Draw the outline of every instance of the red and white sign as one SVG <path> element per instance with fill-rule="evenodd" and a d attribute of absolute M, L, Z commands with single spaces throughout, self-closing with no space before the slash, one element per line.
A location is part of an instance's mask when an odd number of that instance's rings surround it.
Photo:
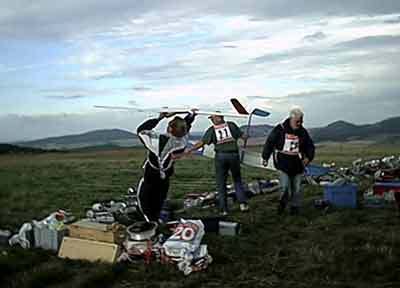
<path fill-rule="evenodd" d="M 286 154 L 293 155 L 297 155 L 300 153 L 299 144 L 299 137 L 295 135 L 291 134 L 285 134 L 285 141 L 284 146 L 282 152 Z"/>

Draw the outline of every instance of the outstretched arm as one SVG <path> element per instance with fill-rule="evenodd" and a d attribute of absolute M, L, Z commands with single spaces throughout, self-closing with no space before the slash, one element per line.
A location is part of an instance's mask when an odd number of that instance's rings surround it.
<path fill-rule="evenodd" d="M 212 137 L 213 129 L 211 128 L 209 128 L 204 135 L 200 141 L 199 141 L 191 148 L 186 149 L 185 154 L 189 154 L 207 145 L 211 144 L 213 140 Z"/>
<path fill-rule="evenodd" d="M 200 141 L 196 143 L 192 148 L 188 148 L 185 150 L 185 154 L 190 154 L 195 151 L 203 147 L 204 147 L 205 143 L 202 141 Z"/>

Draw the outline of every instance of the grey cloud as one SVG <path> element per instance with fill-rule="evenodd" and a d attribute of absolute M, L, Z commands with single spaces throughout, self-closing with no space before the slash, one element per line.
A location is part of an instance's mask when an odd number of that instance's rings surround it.
<path fill-rule="evenodd" d="M 254 40 L 264 40 L 270 38 L 270 36 L 268 35 L 260 35 L 262 36 L 257 36 L 251 39 Z"/>
<path fill-rule="evenodd" d="M 250 100 L 264 100 L 272 98 L 273 97 L 263 96 L 247 96 L 246 98 Z"/>
<path fill-rule="evenodd" d="M 293 58 L 298 58 L 317 55 L 316 54 L 316 50 L 312 48 L 304 47 L 300 48 L 297 48 L 282 52 L 265 54 L 265 55 L 251 59 L 249 63 L 251 64 L 260 63 L 273 62 L 277 62 L 290 59 Z"/>
<path fill-rule="evenodd" d="M 396 24 L 400 23 L 400 15 L 399 17 L 391 19 L 385 20 L 384 23 L 389 24 Z"/>
<path fill-rule="evenodd" d="M 167 22 L 170 15 L 180 11 L 186 13 L 187 17 L 192 17 L 196 15 L 212 14 L 227 15 L 251 15 L 255 20 L 314 15 L 324 16 L 329 15 L 352 15 L 365 14 L 369 15 L 384 14 L 390 14 L 400 12 L 400 1 L 394 0 L 356 0 L 352 1 L 342 0 L 323 1 L 319 0 L 298 1 L 286 0 L 277 1 L 273 0 L 231 0 L 228 6 L 226 0 L 184 1 L 174 0 L 170 1 L 158 0 L 141 1 L 137 0 L 120 0 L 116 1 L 100 0 L 90 0 L 82 1 L 74 0 L 59 2 L 51 0 L 34 1 L 26 0 L 18 0 L 14 1 L 3 1 L 0 5 L 0 33 L 1 37 L 36 39 L 45 38 L 62 38 L 69 37 L 86 32 L 101 32 L 105 28 L 124 23 L 132 19 L 136 19 L 147 13 L 154 13 L 165 16 Z"/>
<path fill-rule="evenodd" d="M 77 94 L 78 95 L 54 95 L 46 96 L 47 98 L 57 100 L 73 100 L 85 98 L 89 97 L 86 95 L 81 95 Z"/>
<path fill-rule="evenodd" d="M 153 90 L 151 88 L 147 87 L 134 87 L 133 90 L 138 91 L 148 91 Z"/>
<path fill-rule="evenodd" d="M 307 35 L 304 37 L 305 42 L 306 41 L 310 41 L 312 42 L 322 40 L 327 38 L 328 36 L 324 33 L 320 31 L 321 32 L 317 32 L 313 34 Z"/>
<path fill-rule="evenodd" d="M 346 91 L 340 90 L 316 90 L 314 91 L 305 91 L 307 92 L 294 93 L 286 95 L 284 98 L 289 99 L 308 99 L 316 97 L 331 97 L 339 95 L 342 95 L 346 93 Z"/>
<path fill-rule="evenodd" d="M 366 14 L 371 15 L 393 13 L 400 10 L 400 3 L 395 0 L 385 0 L 381 1 L 369 0 L 356 0 L 352 1 L 340 0 L 325 1 L 319 0 L 298 1 L 286 0 L 277 1 L 271 0 L 250 0 L 230 1 L 228 6 L 224 0 L 212 1 L 197 1 L 197 5 L 191 2 L 190 4 L 201 9 L 211 11 L 216 13 L 254 15 L 253 18 L 257 21 L 263 18 L 290 17 L 309 15 L 345 15 Z"/>
<path fill-rule="evenodd" d="M 277 97 L 267 96 L 248 96 L 246 97 L 250 100 L 261 100 L 278 101 L 296 99 L 309 99 L 315 97 L 331 97 L 335 95 L 339 95 L 345 93 L 345 91 L 341 90 L 315 90 L 313 91 L 307 91 L 296 93 L 289 94 L 284 96 Z"/>
<path fill-rule="evenodd" d="M 61 87 L 59 88 L 47 89 L 43 89 L 37 90 L 37 93 L 48 99 L 63 101 L 74 100 L 89 98 L 100 96 L 116 95 L 125 95 L 128 93 L 126 88 L 111 88 L 103 89 L 83 87 L 82 88 L 76 87 Z"/>
<path fill-rule="evenodd" d="M 275 63 L 291 59 L 290 63 L 285 63 L 285 70 L 278 69 L 273 73 L 274 77 L 289 77 L 296 71 L 298 77 L 303 74 L 301 77 L 310 79 L 317 75 L 311 73 L 311 69 L 317 70 L 320 68 L 326 69 L 332 65 L 337 69 L 351 65 L 391 65 L 392 59 L 397 59 L 398 53 L 392 51 L 394 47 L 398 47 L 400 43 L 400 36 L 389 35 L 387 36 L 375 36 L 365 37 L 349 41 L 338 43 L 320 50 L 319 47 L 307 46 L 277 53 L 271 53 L 250 60 L 246 63 L 237 66 L 235 72 L 224 70 L 219 71 L 217 67 L 209 67 L 207 70 L 202 67 L 194 66 L 190 62 L 176 61 L 157 66 L 137 67 L 126 67 L 122 70 L 102 76 L 101 78 L 129 78 L 133 77 L 147 83 L 157 82 L 159 83 L 168 81 L 171 79 L 189 79 L 194 80 L 226 78 L 233 79 L 244 78 L 261 73 L 264 66 L 255 67 L 254 64 Z M 324 79 L 327 81 L 347 81 L 346 79 L 350 75 L 342 75 L 340 79 Z M 360 50 L 364 53 L 353 53 L 359 51 Z M 94 79 L 99 79 L 96 75 Z M 353 75 L 357 78 L 359 75 Z"/>
<path fill-rule="evenodd" d="M 293 59 L 298 60 L 305 57 L 315 57 L 320 59 L 323 55 L 325 57 L 330 55 L 335 56 L 334 61 L 337 61 L 334 63 L 340 63 L 341 59 L 339 59 L 354 50 L 369 50 L 372 52 L 377 52 L 375 48 L 398 47 L 400 44 L 400 36 L 394 35 L 384 35 L 382 36 L 369 36 L 356 39 L 349 41 L 341 42 L 322 50 L 311 47 L 303 47 L 277 53 L 272 53 L 264 55 L 260 57 L 253 58 L 249 63 L 253 64 L 258 63 L 276 62 Z M 356 58 L 354 55 L 350 55 L 348 60 Z M 364 56 L 361 56 L 367 61 Z"/>
<path fill-rule="evenodd" d="M 210 71 L 206 71 L 200 67 L 195 67 L 188 65 L 181 61 L 173 61 L 165 64 L 142 67 L 134 67 L 130 66 L 121 68 L 121 70 L 110 72 L 104 75 L 100 76 L 87 77 L 94 80 L 121 78 L 128 79 L 132 78 L 139 79 L 144 82 L 150 83 L 153 81 L 160 83 L 164 81 L 168 81 L 172 79 L 178 79 L 182 80 L 187 79 L 199 79 L 208 75 L 210 75 Z"/>
<path fill-rule="evenodd" d="M 370 36 L 364 37 L 349 41 L 340 43 L 336 45 L 337 47 L 344 48 L 349 48 L 356 49 L 360 48 L 364 49 L 367 48 L 371 48 L 387 46 L 396 46 L 400 45 L 400 36 L 394 35 L 383 35 L 381 36 Z"/>

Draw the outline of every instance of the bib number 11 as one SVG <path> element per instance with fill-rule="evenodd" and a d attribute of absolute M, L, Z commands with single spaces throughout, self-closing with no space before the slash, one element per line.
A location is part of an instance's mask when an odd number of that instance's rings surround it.
<path fill-rule="evenodd" d="M 220 128 L 216 128 L 215 131 L 218 144 L 219 143 L 228 141 L 232 139 L 232 135 L 230 130 L 228 126 L 227 125 Z"/>

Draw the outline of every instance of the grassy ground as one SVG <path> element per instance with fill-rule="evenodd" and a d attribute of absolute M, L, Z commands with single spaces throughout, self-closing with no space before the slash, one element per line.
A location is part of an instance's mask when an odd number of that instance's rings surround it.
<path fill-rule="evenodd" d="M 223 237 L 215 235 L 207 235 L 205 240 L 215 261 L 207 271 L 186 278 L 174 268 L 157 264 L 112 266 L 104 264 L 62 260 L 50 253 L 36 249 L 29 250 L 0 248 L 0 287 L 308 287 L 400 287 L 400 246 L 399 221 L 393 209 L 367 209 L 322 211 L 312 208 L 313 199 L 322 198 L 322 190 L 314 187 L 306 187 L 303 212 L 299 217 L 277 216 L 275 210 L 277 195 L 260 196 L 251 200 L 252 211 L 248 214 L 233 213 L 229 219 L 243 222 L 244 231 L 240 237 Z M 141 165 L 145 155 L 142 149 L 119 151 L 32 155 L 9 155 L 0 157 L 0 229 L 17 229 L 23 222 L 42 218 L 59 208 L 67 209 L 82 217 L 85 210 L 93 201 L 117 197 L 123 194 L 130 185 L 136 184 L 142 174 Z M 176 167 L 177 174 L 172 183 L 171 196 L 179 198 L 186 192 L 214 191 L 213 162 L 207 159 L 189 158 L 178 163 Z M 335 161 L 340 165 L 349 163 L 356 158 L 366 154 L 371 158 L 400 152 L 396 147 L 338 146 L 319 147 L 317 161 Z M 245 167 L 243 171 L 246 182 L 261 177 L 275 177 L 270 172 Z"/>

